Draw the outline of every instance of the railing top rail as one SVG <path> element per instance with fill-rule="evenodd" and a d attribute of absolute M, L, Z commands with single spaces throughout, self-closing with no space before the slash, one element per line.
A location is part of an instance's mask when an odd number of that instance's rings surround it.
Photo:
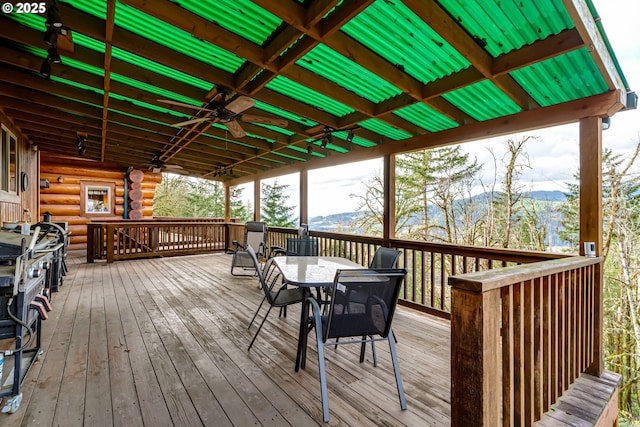
<path fill-rule="evenodd" d="M 92 226 L 106 225 L 107 226 L 122 226 L 127 227 L 140 225 L 141 226 L 150 226 L 157 225 L 161 226 L 180 225 L 190 226 L 197 225 L 208 225 L 219 226 L 227 224 L 223 222 L 201 221 L 161 221 L 145 220 L 141 221 L 135 220 L 121 220 L 119 221 L 93 221 L 86 224 Z"/>
<path fill-rule="evenodd" d="M 482 293 L 513 284 L 545 276 L 601 263 L 604 259 L 600 257 L 594 257 L 574 256 L 576 257 L 558 259 L 538 262 L 492 270 L 473 272 L 449 277 L 448 284 L 453 287 L 474 292 Z"/>

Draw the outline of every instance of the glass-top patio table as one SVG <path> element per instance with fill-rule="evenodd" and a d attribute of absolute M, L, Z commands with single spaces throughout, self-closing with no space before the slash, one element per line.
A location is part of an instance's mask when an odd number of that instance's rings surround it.
<path fill-rule="evenodd" d="M 360 269 L 365 268 L 359 264 L 344 258 L 329 256 L 281 256 L 273 258 L 273 262 L 282 274 L 283 280 L 287 284 L 300 287 L 303 291 L 303 301 L 301 311 L 300 327 L 296 360 L 295 371 L 299 371 L 300 368 L 305 369 L 305 357 L 301 357 L 306 353 L 307 341 L 307 320 L 309 316 L 309 305 L 306 299 L 309 295 L 309 288 L 330 287 L 333 283 L 336 271 L 340 269 Z"/>

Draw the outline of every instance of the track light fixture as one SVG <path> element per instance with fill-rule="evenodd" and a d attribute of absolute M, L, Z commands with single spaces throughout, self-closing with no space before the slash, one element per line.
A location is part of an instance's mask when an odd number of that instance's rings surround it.
<path fill-rule="evenodd" d="M 333 144 L 334 140 L 334 132 L 348 132 L 346 139 L 346 143 L 351 143 L 354 138 L 354 131 L 361 128 L 359 126 L 355 126 L 347 128 L 341 129 L 335 129 L 329 126 L 324 126 L 323 135 L 310 142 L 320 141 L 320 148 L 325 149 L 329 144 Z M 309 149 L 309 146 L 306 147 Z"/>
<path fill-rule="evenodd" d="M 57 2 L 55 0 L 52 5 L 47 9 L 47 24 L 48 24 L 54 27 L 59 28 L 63 26 L 63 23 L 57 6 Z"/>
<path fill-rule="evenodd" d="M 43 41 L 48 45 L 55 48 L 57 45 L 57 41 L 58 33 L 55 27 L 47 25 L 45 35 Z"/>
<path fill-rule="evenodd" d="M 87 134 L 78 132 L 77 135 L 75 142 L 75 146 L 77 147 L 79 156 L 83 156 L 85 154 L 86 150 L 85 144 L 87 139 Z"/>
<path fill-rule="evenodd" d="M 307 152 L 310 156 L 313 152 L 313 145 L 311 143 L 307 143 Z"/>
<path fill-rule="evenodd" d="M 48 79 L 50 78 L 51 72 L 51 67 L 50 62 L 46 59 L 45 59 L 42 64 L 40 70 L 40 75 Z"/>
<path fill-rule="evenodd" d="M 52 63 L 57 64 L 61 63 L 61 59 L 58 53 L 56 48 L 50 48 L 49 50 L 48 48 L 48 53 L 47 60 Z"/>
<path fill-rule="evenodd" d="M 353 129 L 351 130 L 349 130 L 348 135 L 346 139 L 346 142 L 351 143 L 353 141 L 354 135 Z"/>

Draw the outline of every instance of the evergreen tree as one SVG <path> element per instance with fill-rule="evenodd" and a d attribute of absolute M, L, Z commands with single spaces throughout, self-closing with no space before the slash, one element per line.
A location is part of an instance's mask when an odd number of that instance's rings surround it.
<path fill-rule="evenodd" d="M 463 153 L 460 145 L 451 147 L 409 153 L 398 156 L 397 161 L 397 183 L 404 188 L 404 196 L 412 200 L 413 206 L 406 211 L 420 213 L 422 217 L 422 238 L 426 240 L 433 238 L 448 242 L 461 242 L 462 238 L 458 234 L 458 222 L 463 220 L 464 216 L 468 214 L 460 203 L 454 204 L 454 200 L 463 200 L 468 193 L 470 184 L 476 177 L 481 168 L 476 159 L 470 160 L 468 153 Z M 432 216 L 442 219 L 437 222 L 430 218 L 430 205 L 435 211 Z"/>
<path fill-rule="evenodd" d="M 162 182 L 156 187 L 154 199 L 154 216 L 185 217 L 189 211 L 189 201 L 187 196 L 190 190 L 187 177 L 180 175 L 162 174 Z"/>
<path fill-rule="evenodd" d="M 296 207 L 288 205 L 289 195 L 284 194 L 289 185 L 278 185 L 277 179 L 273 185 L 266 184 L 262 184 L 261 198 L 262 204 L 261 219 L 270 226 L 287 227 L 294 227 L 296 219 L 292 214 Z"/>

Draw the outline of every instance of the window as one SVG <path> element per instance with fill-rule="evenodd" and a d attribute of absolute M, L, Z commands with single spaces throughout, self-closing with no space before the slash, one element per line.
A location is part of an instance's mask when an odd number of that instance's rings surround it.
<path fill-rule="evenodd" d="M 114 210 L 114 203 L 115 183 L 93 182 L 81 181 L 81 206 L 82 214 L 91 215 L 112 215 Z"/>
<path fill-rule="evenodd" d="M 2 127 L 2 133 L 0 149 L 0 160 L 1 164 L 0 169 L 0 178 L 1 190 L 11 193 L 16 194 L 18 189 L 17 176 L 18 176 L 17 169 L 18 165 L 17 152 L 17 140 L 15 136 L 4 127 Z"/>

